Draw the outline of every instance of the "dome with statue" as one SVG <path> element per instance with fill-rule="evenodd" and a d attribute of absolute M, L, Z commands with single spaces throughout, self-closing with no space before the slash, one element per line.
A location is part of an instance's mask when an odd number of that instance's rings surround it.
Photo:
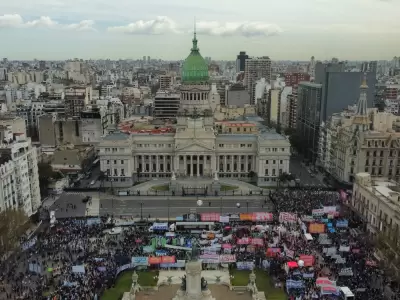
<path fill-rule="evenodd" d="M 193 46 L 189 55 L 186 59 L 183 65 L 182 70 L 182 82 L 188 84 L 198 84 L 203 82 L 207 82 L 209 79 L 209 70 L 208 65 L 204 59 L 201 55 L 197 44 L 198 42 L 196 37 L 196 33 L 195 31 L 193 41 Z"/>

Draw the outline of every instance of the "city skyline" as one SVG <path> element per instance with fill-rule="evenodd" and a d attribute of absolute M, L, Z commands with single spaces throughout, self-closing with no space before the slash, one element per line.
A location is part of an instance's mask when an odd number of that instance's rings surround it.
<path fill-rule="evenodd" d="M 134 3 L 120 0 L 112 3 L 102 0 L 93 0 L 88 4 L 80 0 L 38 0 L 33 3 L 26 0 L 16 0 L 10 3 L 0 3 L 0 38 L 4 41 L 8 41 L 2 49 L 2 56 L 11 59 L 38 59 L 59 60 L 74 57 L 99 59 L 104 58 L 119 59 L 136 59 L 144 55 L 167 60 L 185 59 L 190 48 L 195 16 L 200 49 L 202 54 L 218 60 L 233 60 L 239 51 L 245 50 L 251 56 L 269 55 L 273 60 L 308 60 L 312 55 L 321 60 L 337 57 L 344 60 L 389 60 L 394 56 L 398 56 L 396 49 L 400 48 L 400 42 L 396 37 L 400 32 L 400 21 L 396 20 L 396 14 L 400 6 L 400 2 L 387 0 L 338 0 L 334 2 L 329 0 L 283 0 L 279 2 L 254 0 L 248 6 L 236 0 L 215 2 L 209 0 L 187 3 L 180 0 L 169 1 L 167 6 L 162 0 L 152 0 L 145 3 Z M 378 15 L 385 16 L 384 20 L 374 21 Z"/>

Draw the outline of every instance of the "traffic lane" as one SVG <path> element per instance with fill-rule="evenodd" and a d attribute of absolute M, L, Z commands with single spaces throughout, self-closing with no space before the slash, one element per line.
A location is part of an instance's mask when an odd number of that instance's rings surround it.
<path fill-rule="evenodd" d="M 55 211 L 55 218 L 78 217 L 84 217 L 86 214 L 86 206 L 87 204 L 82 201 L 85 196 L 80 194 L 75 195 L 61 194 L 54 204 L 49 208 L 49 211 Z"/>
<path fill-rule="evenodd" d="M 143 207 L 143 209 L 133 208 L 115 208 L 109 209 L 105 208 L 101 208 L 99 212 L 101 216 L 105 215 L 124 216 L 131 216 L 135 218 L 140 218 L 141 216 L 147 218 L 156 218 L 175 217 L 194 212 L 194 207 L 174 207 L 169 209 L 165 208 L 162 209 L 153 207 L 154 208 L 147 208 Z M 223 207 L 222 209 L 217 207 L 202 207 L 196 208 L 195 213 L 208 213 L 206 212 L 214 213 L 216 212 L 224 214 L 232 213 L 263 212 L 270 212 L 270 210 L 256 207 L 249 207 L 247 210 L 247 207 L 238 209 L 238 208 L 233 206 L 231 207 Z"/>
<path fill-rule="evenodd" d="M 306 167 L 301 164 L 301 159 L 296 158 L 292 158 L 290 161 L 290 167 L 289 165 L 290 173 L 294 175 L 298 178 L 300 179 L 300 184 L 301 184 L 319 185 L 323 183 L 316 177 L 312 177 L 308 171 Z"/>
<path fill-rule="evenodd" d="M 126 200 L 100 199 L 100 207 L 141 207 L 139 206 L 148 207 L 199 207 L 196 200 L 156 200 Z M 238 201 L 235 199 L 223 199 L 218 201 L 209 201 L 203 200 L 203 204 L 202 207 L 222 207 L 226 206 L 233 207 L 237 207 L 237 204 L 240 204 L 240 207 L 246 207 L 247 205 L 250 207 L 271 207 L 273 206 L 272 202 L 266 199 L 254 199 L 247 201 Z"/>

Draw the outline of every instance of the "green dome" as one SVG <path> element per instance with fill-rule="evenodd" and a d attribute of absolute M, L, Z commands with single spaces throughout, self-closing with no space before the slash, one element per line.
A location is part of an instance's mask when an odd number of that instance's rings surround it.
<path fill-rule="evenodd" d="M 208 65 L 200 53 L 197 45 L 196 32 L 193 39 L 193 46 L 189 55 L 186 59 L 183 65 L 182 70 L 182 83 L 194 83 L 207 82 L 209 79 L 208 69 Z"/>

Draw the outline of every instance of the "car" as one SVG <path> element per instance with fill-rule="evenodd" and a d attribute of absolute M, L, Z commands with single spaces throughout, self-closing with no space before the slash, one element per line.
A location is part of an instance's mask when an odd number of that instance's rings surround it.
<path fill-rule="evenodd" d="M 92 180 L 90 183 L 90 185 L 94 185 L 96 181 L 97 180 Z"/>

